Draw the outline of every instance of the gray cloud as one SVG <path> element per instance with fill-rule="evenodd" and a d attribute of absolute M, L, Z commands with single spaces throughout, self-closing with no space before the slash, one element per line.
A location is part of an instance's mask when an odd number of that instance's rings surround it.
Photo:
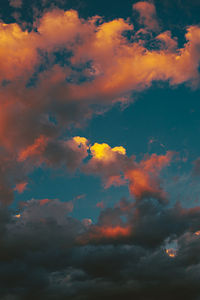
<path fill-rule="evenodd" d="M 0 255 L 0 293 L 1 299 L 12 299 L 16 300 L 33 299 L 76 299 L 117 299 L 135 297 L 139 299 L 183 299 L 188 298 L 197 300 L 200 292 L 199 284 L 200 274 L 198 270 L 200 262 L 199 254 L 200 244 L 200 237 L 194 234 L 200 227 L 200 208 L 184 209 L 179 205 L 169 208 L 149 199 L 136 204 L 123 200 L 116 208 L 104 210 L 97 223 L 88 227 L 81 222 L 69 216 L 72 206 L 70 202 L 62 202 L 55 200 L 30 200 L 22 210 L 20 218 L 16 218 L 10 210 L 1 208 L 0 235 L 1 244 Z M 119 237 L 113 238 L 109 237 L 96 241 L 88 240 L 86 244 L 80 244 L 80 236 L 84 237 L 91 232 L 91 226 L 115 226 L 120 224 L 120 217 L 125 210 L 128 224 L 132 224 L 132 232 L 130 237 L 123 240 Z M 177 255 L 173 258 L 169 257 L 165 251 L 167 239 L 176 239 L 177 245 Z"/>

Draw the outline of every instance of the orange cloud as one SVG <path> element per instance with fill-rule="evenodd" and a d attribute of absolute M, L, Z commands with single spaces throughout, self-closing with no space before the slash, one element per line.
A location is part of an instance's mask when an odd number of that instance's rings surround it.
<path fill-rule="evenodd" d="M 127 100 L 131 92 L 142 90 L 148 87 L 156 80 L 168 81 L 172 85 L 189 81 L 194 85 L 198 82 L 199 74 L 198 70 L 200 55 L 199 51 L 200 37 L 200 29 L 197 25 L 188 27 L 186 35 L 186 43 L 183 48 L 177 48 L 177 43 L 168 30 L 155 37 L 156 41 L 160 40 L 162 44 L 159 50 L 146 49 L 144 40 L 134 39 L 133 25 L 127 20 L 121 18 L 106 22 L 102 20 L 98 23 L 99 17 L 94 17 L 87 20 L 80 18 L 75 10 L 66 11 L 54 9 L 35 21 L 35 31 L 23 31 L 18 24 L 0 24 L 0 79 L 3 83 L 0 89 L 1 103 L 1 122 L 0 135 L 3 145 L 13 150 L 33 144 L 34 140 L 42 134 L 49 136 L 60 130 L 60 125 L 67 127 L 73 124 L 78 126 L 84 120 L 91 117 L 92 111 L 90 107 L 91 103 L 105 105 L 109 105 L 114 102 Z M 59 65 L 55 60 L 54 51 L 69 51 L 73 54 L 66 62 L 64 66 Z M 45 70 L 34 74 L 40 65 L 44 63 L 43 52 L 47 53 L 50 64 L 46 63 Z M 142 1 L 137 3 L 135 7 L 151 7 L 150 14 L 154 13 L 153 4 Z M 58 126 L 48 121 L 48 116 L 51 112 L 55 116 Z M 75 72 L 73 68 L 86 63 L 87 67 Z M 133 38 L 130 42 L 123 33 L 130 31 Z M 88 79 L 80 83 L 78 79 L 80 75 Z M 31 82 L 36 75 L 36 82 Z"/>
<path fill-rule="evenodd" d="M 39 200 L 40 207 L 41 206 L 42 206 L 50 202 L 52 200 L 48 199 L 41 199 L 43 200 Z"/>
<path fill-rule="evenodd" d="M 127 163 L 126 149 L 122 146 L 112 147 L 105 143 L 99 144 L 101 143 L 95 143 L 89 147 L 90 152 L 89 159 L 86 164 L 83 165 L 81 169 L 84 172 L 88 174 L 93 174 L 101 177 L 103 181 L 104 187 L 107 188 L 113 185 L 117 186 L 127 184 L 126 180 L 123 178 L 122 173 Z"/>
<path fill-rule="evenodd" d="M 94 174 L 100 176 L 103 182 L 105 188 L 109 188 L 112 185 L 116 186 L 127 185 L 129 186 L 130 193 L 138 200 L 147 197 L 154 197 L 161 201 L 166 201 L 167 196 L 161 185 L 160 173 L 162 169 L 170 164 L 174 153 L 169 151 L 164 155 L 159 155 L 153 154 L 149 157 L 145 157 L 144 159 L 137 163 L 134 156 L 128 157 L 126 154 L 126 149 L 121 146 L 111 148 L 107 143 L 98 144 L 100 143 L 95 143 L 89 147 L 91 156 L 87 163 L 82 166 L 82 170 L 86 173 Z"/>
<path fill-rule="evenodd" d="M 151 30 L 159 30 L 159 26 L 157 21 L 156 18 L 156 10 L 154 4 L 146 1 L 141 1 L 134 4 L 133 7 L 134 10 L 137 10 L 140 15 L 139 23 L 143 24 Z"/>
<path fill-rule="evenodd" d="M 166 253 L 169 257 L 174 258 L 176 256 L 176 252 L 177 252 L 175 249 L 171 248 L 167 249 L 166 248 Z"/>
<path fill-rule="evenodd" d="M 200 38 L 200 26 L 189 26 L 185 35 L 186 43 L 180 49 L 170 31 L 160 32 L 155 38 L 154 42 L 158 43 L 158 49 L 150 49 L 146 47 L 144 37 L 139 39 L 130 20 L 119 18 L 107 22 L 97 16 L 86 19 L 80 18 L 77 11 L 53 9 L 36 20 L 32 31 L 24 30 L 16 23 L 10 24 L 0 23 L 0 95 L 1 99 L 0 120 L 0 133 L 1 145 L 12 157 L 16 157 L 17 162 L 23 163 L 29 158 L 37 157 L 52 166 L 58 165 L 64 162 L 71 170 L 75 170 L 88 155 L 89 147 L 86 140 L 60 141 L 59 137 L 71 127 L 82 127 L 86 120 L 91 118 L 97 107 L 110 107 L 113 103 L 128 101 L 133 92 L 140 91 L 150 87 L 154 81 L 167 81 L 171 86 L 187 82 L 194 87 L 199 84 Z M 112 184 L 118 185 L 124 182 L 119 170 L 127 170 L 127 159 L 125 150 L 122 146 L 113 148 L 105 144 L 100 146 L 96 143 L 90 149 L 92 157 L 87 167 L 89 171 L 97 174 L 103 173 L 108 186 Z M 138 12 L 144 25 L 156 30 L 155 7 L 149 2 L 142 1 L 133 5 Z M 160 188 L 156 179 L 149 179 L 148 172 L 156 173 L 142 164 L 141 168 L 143 173 L 134 171 L 132 177 L 142 177 L 141 185 L 156 190 L 158 195 Z M 139 191 L 143 188 L 132 188 L 131 173 L 126 172 L 126 176 L 130 181 L 130 189 L 134 195 L 141 195 Z M 56 53 L 67 53 L 61 64 L 56 57 Z M 11 192 L 1 188 L 3 194 Z M 126 37 L 127 30 L 131 38 Z"/>
<path fill-rule="evenodd" d="M 119 225 L 115 226 L 103 226 L 91 225 L 88 232 L 84 235 L 84 234 L 80 236 L 80 237 L 76 240 L 82 244 L 86 244 L 89 242 L 96 242 L 105 241 L 108 239 L 115 239 L 126 238 L 130 236 L 131 234 L 131 227 L 129 226 L 124 227 Z"/>
<path fill-rule="evenodd" d="M 13 80 L 19 77 L 26 77 L 31 75 L 30 71 L 31 72 L 34 66 L 37 62 L 37 54 L 35 46 L 34 46 L 36 35 L 35 33 L 28 33 L 28 31 L 22 31 L 19 25 L 15 23 L 11 24 L 0 23 L 0 41 L 1 45 L 0 52 L 0 80 Z"/>
<path fill-rule="evenodd" d="M 21 193 L 19 194 L 23 193 L 26 188 L 26 187 L 28 183 L 26 182 L 21 182 L 17 184 L 16 185 L 14 189 L 15 190 L 19 193 Z"/>
<path fill-rule="evenodd" d="M 126 154 L 126 152 L 125 148 L 121 146 L 112 148 L 107 144 L 106 143 L 98 144 L 100 143 L 95 143 L 94 145 L 90 147 L 90 150 L 92 155 L 92 159 L 98 161 L 100 161 L 104 163 L 108 163 L 111 161 L 115 160 L 117 156 L 117 154 L 124 155 Z"/>
<path fill-rule="evenodd" d="M 105 183 L 104 187 L 107 188 L 108 188 L 113 185 L 113 186 L 117 186 L 126 185 L 127 183 L 127 181 L 120 175 L 114 175 L 112 176 L 113 175 L 109 176 Z"/>
<path fill-rule="evenodd" d="M 34 23 L 37 29 L 41 36 L 40 43 L 40 47 L 46 49 L 50 51 L 55 47 L 60 46 L 58 47 L 67 46 L 72 47 L 72 42 L 76 42 L 77 37 L 82 39 L 87 38 L 88 35 L 93 28 L 93 22 L 94 24 L 93 18 L 86 20 L 79 18 L 78 12 L 75 10 L 69 10 L 65 11 L 58 9 L 54 9 L 54 10 L 47 12 L 39 19 Z"/>
<path fill-rule="evenodd" d="M 21 217 L 21 214 L 16 214 L 14 217 L 18 219 Z"/>
<path fill-rule="evenodd" d="M 125 237 L 129 236 L 131 232 L 130 227 L 125 227 L 118 226 L 114 227 L 96 227 L 97 233 L 96 237 L 99 238 L 105 237 L 108 238 L 112 238 Z"/>
<path fill-rule="evenodd" d="M 161 41 L 163 43 L 163 47 L 169 51 L 175 51 L 173 50 L 177 49 L 177 42 L 176 38 L 172 38 L 171 33 L 170 31 L 166 31 L 161 33 L 156 37 L 156 39 Z"/>
<path fill-rule="evenodd" d="M 160 185 L 159 173 L 162 169 L 170 163 L 172 156 L 172 152 L 167 152 L 167 154 L 158 156 L 159 155 L 154 154 L 148 159 L 142 161 L 136 166 L 132 169 L 125 171 L 125 178 L 129 180 L 129 188 L 130 192 L 136 199 L 140 199 L 147 196 L 155 197 L 162 200 L 166 199 L 166 195 Z"/>
<path fill-rule="evenodd" d="M 44 151 L 47 144 L 48 138 L 45 137 L 45 136 L 41 136 L 35 140 L 34 144 L 33 144 L 29 146 L 25 149 L 21 151 L 18 157 L 18 161 L 22 162 L 26 160 L 28 158 L 40 155 Z"/>

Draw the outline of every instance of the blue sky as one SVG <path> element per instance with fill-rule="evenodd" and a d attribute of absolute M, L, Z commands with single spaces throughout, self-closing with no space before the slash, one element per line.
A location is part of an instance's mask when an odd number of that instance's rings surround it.
<path fill-rule="evenodd" d="M 81 129 L 72 131 L 72 135 L 78 135 L 87 137 L 91 141 L 101 143 L 105 142 L 112 146 L 123 145 L 127 150 L 128 155 L 135 154 L 138 160 L 142 159 L 145 154 L 151 155 L 152 153 L 163 154 L 169 149 L 178 153 L 182 159 L 186 158 L 186 161 L 174 163 L 170 169 L 169 174 L 166 173 L 167 180 L 171 181 L 174 176 L 190 175 L 193 166 L 193 162 L 198 158 L 199 148 L 199 142 L 198 138 L 200 129 L 199 112 L 200 107 L 199 100 L 199 90 L 191 90 L 191 88 L 186 86 L 176 87 L 172 89 L 165 84 L 160 86 L 156 83 L 153 87 L 145 91 L 134 96 L 132 102 L 125 107 L 117 105 L 105 113 L 94 117 Z M 48 198 L 52 199 L 58 198 L 62 201 L 71 201 L 80 195 L 84 195 L 84 197 L 76 201 L 73 214 L 80 219 L 88 217 L 96 219 L 101 209 L 95 206 L 99 201 L 105 201 L 107 206 L 111 206 L 118 202 L 121 197 L 129 197 L 128 187 L 112 187 L 108 189 L 104 189 L 100 179 L 97 177 L 84 175 L 79 172 L 72 174 L 63 169 L 52 170 L 48 168 L 39 168 L 30 175 L 31 180 L 23 194 L 16 193 L 16 202 L 23 201 L 33 198 L 37 199 Z M 190 187 L 180 185 L 174 187 L 175 191 L 170 191 L 177 194 L 190 193 Z M 196 193 L 199 193 L 199 188 L 197 183 Z M 191 206 L 194 204 L 191 198 Z"/>

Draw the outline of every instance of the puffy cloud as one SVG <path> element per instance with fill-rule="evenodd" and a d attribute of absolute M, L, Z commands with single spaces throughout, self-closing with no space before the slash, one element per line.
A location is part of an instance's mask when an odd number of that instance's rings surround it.
<path fill-rule="evenodd" d="M 16 185 L 14 189 L 15 190 L 19 193 L 23 193 L 26 188 L 28 183 L 26 182 L 21 182 L 17 184 Z"/>
<path fill-rule="evenodd" d="M 80 168 L 84 159 L 88 156 L 88 141 L 87 139 L 83 137 L 76 136 L 72 138 L 65 141 L 61 140 L 62 141 L 52 141 L 48 144 L 42 157 L 43 157 L 45 163 L 50 166 L 57 167 L 64 166 L 68 168 L 69 170 L 74 171 L 78 168 Z"/>
<path fill-rule="evenodd" d="M 172 152 L 167 152 L 166 155 L 160 155 L 152 154 L 150 158 L 142 161 L 135 168 L 131 169 L 131 168 L 125 172 L 125 176 L 129 181 L 129 185 L 130 193 L 134 195 L 136 199 L 140 199 L 144 197 L 153 197 L 162 200 L 166 200 L 166 195 L 160 184 L 159 174 L 162 169 L 169 164 L 172 158 Z"/>
<path fill-rule="evenodd" d="M 37 30 L 29 32 L 22 30 L 17 23 L 7 24 L 1 23 L 0 29 L 1 35 L 1 49 L 0 53 L 1 69 L 0 76 L 2 83 L 0 92 L 2 100 L 1 137 L 4 145 L 12 144 L 12 148 L 21 143 L 33 144 L 34 140 L 46 132 L 50 135 L 61 132 L 60 122 L 67 127 L 73 124 L 78 125 L 96 112 L 91 108 L 90 104 L 109 105 L 116 101 L 123 101 L 133 91 L 137 91 L 147 88 L 156 80 L 169 81 L 172 85 L 187 82 L 197 83 L 199 75 L 198 71 L 199 57 L 199 26 L 188 26 L 186 37 L 187 41 L 183 48 L 178 49 L 175 41 L 168 30 L 155 38 L 165 43 L 165 47 L 158 50 L 149 49 L 145 47 L 143 40 L 137 41 L 130 41 L 125 37 L 124 33 L 129 30 L 134 37 L 133 25 L 123 19 L 116 19 L 105 23 L 98 17 L 94 17 L 87 20 L 81 19 L 75 10 L 64 11 L 56 9 L 46 13 L 34 23 Z M 57 123 L 52 123 L 48 118 L 53 115 Z M 9 130 L 12 134 L 4 135 Z"/>
<path fill-rule="evenodd" d="M 124 155 L 126 154 L 126 150 L 122 146 L 111 148 L 108 144 L 102 143 L 104 144 L 95 143 L 94 145 L 90 147 L 90 150 L 94 159 L 100 161 L 102 161 L 106 163 L 110 161 L 116 160 L 115 159 L 115 154 L 118 153 Z"/>
<path fill-rule="evenodd" d="M 5 151 L 7 157 L 21 165 L 20 169 L 24 170 L 23 165 L 45 162 L 50 166 L 66 164 L 73 172 L 87 156 L 87 147 L 83 145 L 79 147 L 76 142 L 66 142 L 69 138 L 71 127 L 81 127 L 95 113 L 102 109 L 107 108 L 116 102 L 127 101 L 132 93 L 148 88 L 155 80 L 168 81 L 170 85 L 180 84 L 186 82 L 194 86 L 198 84 L 199 78 L 199 58 L 200 31 L 199 26 L 188 26 L 186 34 L 186 43 L 182 48 L 178 48 L 175 40 L 169 31 L 161 33 L 155 37 L 156 43 L 160 43 L 160 49 L 149 49 L 145 44 L 145 40 L 138 37 L 129 21 L 121 18 L 106 22 L 98 16 L 86 19 L 80 18 L 77 11 L 52 9 L 36 19 L 32 31 L 24 30 L 16 23 L 10 24 L 0 23 L 0 39 L 1 43 L 0 56 L 0 77 L 1 83 L 0 90 L 1 104 L 0 117 L 1 121 L 0 132 L 1 144 Z M 88 169 L 103 168 L 114 160 L 119 161 L 120 169 L 115 163 L 115 169 L 105 175 L 105 184 L 108 188 L 111 184 L 119 185 L 125 183 L 125 179 L 119 174 L 121 166 L 128 164 L 123 148 L 110 148 L 104 145 L 99 146 L 95 144 L 91 150 L 92 158 Z M 155 13 L 155 8 L 151 3 L 139 2 L 135 7 L 149 6 L 151 18 Z M 9 199 L 12 199 L 10 187 L 6 192 L 2 186 L 2 195 L 10 193 Z M 61 141 L 61 136 L 67 133 L 66 140 Z M 128 30 L 132 37 L 128 39 L 125 34 Z M 105 160 L 99 159 L 101 150 Z M 14 178 L 14 171 L 7 172 Z M 9 186 L 17 184 L 12 182 Z M 146 12 L 145 8 L 140 11 Z M 20 177 L 24 176 L 23 171 Z"/>
<path fill-rule="evenodd" d="M 41 136 L 35 140 L 34 144 L 29 146 L 25 149 L 20 152 L 18 159 L 18 161 L 23 161 L 30 157 L 39 156 L 40 156 L 41 153 L 43 153 L 47 144 L 48 139 L 46 138 L 47 137 Z"/>
<path fill-rule="evenodd" d="M 138 200 L 148 197 L 152 197 L 160 200 L 166 202 L 167 196 L 161 185 L 160 173 L 162 169 L 170 164 L 174 153 L 169 151 L 164 155 L 159 155 L 153 154 L 149 157 L 145 157 L 140 162 L 136 162 L 134 156 L 128 157 L 126 154 L 126 149 L 121 146 L 111 148 L 107 143 L 98 144 L 100 143 L 96 143 L 89 147 L 91 156 L 87 163 L 83 165 L 82 170 L 86 173 L 96 174 L 102 178 L 105 188 L 109 187 L 112 185 L 117 186 L 129 184 L 130 193 Z"/>
<path fill-rule="evenodd" d="M 162 42 L 164 48 L 170 50 L 168 51 L 172 51 L 176 49 L 177 49 L 177 41 L 176 39 L 171 37 L 171 33 L 170 31 L 166 31 L 161 33 L 155 38 L 158 40 Z"/>
<path fill-rule="evenodd" d="M 73 43 L 76 43 L 77 38 L 83 39 L 89 35 L 93 28 L 93 19 L 89 20 L 89 21 L 79 18 L 78 12 L 74 10 L 62 11 L 64 10 L 55 9 L 45 13 L 42 18 L 37 20 L 36 23 L 37 29 L 41 36 L 40 43 L 41 48 L 47 50 L 52 51 L 55 46 L 55 48 L 60 47 L 60 48 L 64 47 L 68 47 L 73 50 Z"/>
<path fill-rule="evenodd" d="M 0 22 L 0 29 L 1 35 L 0 39 L 2 47 L 1 46 L 0 57 L 1 65 L 0 79 L 1 81 L 6 80 L 15 80 L 20 77 L 24 78 L 31 76 L 31 72 L 34 66 L 38 62 L 37 53 L 35 45 L 38 36 L 34 33 L 29 34 L 28 31 L 22 31 L 19 25 L 15 23 L 11 24 L 7 24 Z"/>
<path fill-rule="evenodd" d="M 102 179 L 104 184 L 107 188 L 111 185 L 119 185 L 126 184 L 126 181 L 122 178 L 121 174 L 131 160 L 126 155 L 126 149 L 122 146 L 111 147 L 105 143 L 95 143 L 92 145 L 90 145 L 89 150 L 90 154 L 89 159 L 87 163 L 83 165 L 82 170 L 83 172 L 100 176 Z"/>
<path fill-rule="evenodd" d="M 0 208 L 0 238 L 1 242 L 0 257 L 1 266 L 0 277 L 0 294 L 2 299 L 12 297 L 19 300 L 26 299 L 65 299 L 80 299 L 80 294 L 83 299 L 115 299 L 120 299 L 124 297 L 137 297 L 141 299 L 160 299 L 160 297 L 173 299 L 182 298 L 186 296 L 192 299 L 198 299 L 199 293 L 199 253 L 200 241 L 199 236 L 195 234 L 200 227 L 199 217 L 200 207 L 190 209 L 182 207 L 178 204 L 172 207 L 167 207 L 150 200 L 141 203 L 121 202 L 118 207 L 106 209 L 101 214 L 97 223 L 93 224 L 90 219 L 81 222 L 69 216 L 72 209 L 71 203 L 52 199 L 32 200 L 28 201 L 20 212 L 20 218 L 16 218 L 11 212 L 4 208 Z M 166 252 L 166 241 L 172 242 L 176 239 L 177 247 L 176 256 L 169 256 L 174 253 L 172 249 Z M 127 219 L 126 223 L 119 217 L 124 213 Z"/>
<path fill-rule="evenodd" d="M 140 15 L 139 21 L 140 23 L 145 25 L 148 29 L 157 31 L 159 30 L 159 26 L 158 22 L 156 18 L 156 9 L 153 3 L 145 1 L 141 1 L 134 4 L 133 5 L 133 9 L 137 11 Z"/>

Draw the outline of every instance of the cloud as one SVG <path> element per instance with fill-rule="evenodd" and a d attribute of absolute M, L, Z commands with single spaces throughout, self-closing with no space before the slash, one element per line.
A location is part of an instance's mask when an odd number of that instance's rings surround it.
<path fill-rule="evenodd" d="M 46 164 L 51 167 L 59 167 L 63 166 L 67 167 L 67 169 L 73 172 L 80 168 L 82 164 L 84 159 L 88 156 L 88 143 L 89 143 L 87 139 L 83 137 L 76 136 L 72 138 L 65 141 L 51 141 L 47 146 L 42 156 Z"/>
<path fill-rule="evenodd" d="M 104 207 L 105 206 L 103 201 L 101 201 L 97 203 L 96 206 L 97 207 L 103 209 Z"/>
<path fill-rule="evenodd" d="M 171 163 L 174 152 L 169 151 L 164 155 L 159 155 L 153 154 L 149 157 L 147 156 L 139 162 L 136 161 L 134 156 L 128 157 L 126 154 L 126 149 L 121 146 L 111 148 L 107 143 L 98 144 L 98 143 L 89 146 L 91 157 L 81 168 L 83 172 L 95 175 L 100 176 L 106 189 L 112 185 L 117 186 L 124 185 L 128 185 L 131 195 L 133 195 L 135 199 L 139 200 L 148 197 L 152 197 L 165 202 L 167 201 L 167 196 L 161 185 L 160 171 Z"/>
<path fill-rule="evenodd" d="M 20 218 L 16 218 L 12 211 L 1 207 L 0 212 L 0 238 L 1 242 L 0 257 L 1 264 L 0 279 L 0 294 L 2 299 L 12 297 L 19 300 L 31 298 L 46 299 L 80 299 L 80 294 L 83 299 L 99 299 L 103 297 L 107 299 L 120 299 L 124 297 L 133 297 L 155 299 L 166 299 L 170 297 L 175 300 L 186 296 L 196 300 L 199 295 L 199 278 L 198 269 L 200 261 L 199 256 L 200 238 L 195 233 L 200 227 L 200 207 L 184 208 L 179 204 L 170 207 L 151 200 L 147 200 L 137 203 L 130 202 L 123 200 L 114 208 L 108 208 L 102 211 L 96 224 L 92 223 L 90 219 L 81 222 L 69 216 L 72 209 L 71 202 L 64 202 L 54 199 L 45 199 L 37 200 L 29 200 L 20 212 Z M 166 252 L 166 243 L 172 244 L 176 239 L 177 248 L 175 257 L 170 257 Z M 122 220 L 121 215 L 126 215 L 126 221 Z"/>
<path fill-rule="evenodd" d="M 170 163 L 172 158 L 173 154 L 172 152 L 167 152 L 166 155 L 160 155 L 152 154 L 151 157 L 144 160 L 139 163 L 135 168 L 131 169 L 131 168 L 125 172 L 125 176 L 129 181 L 129 185 L 130 193 L 134 195 L 136 199 L 139 199 L 151 196 L 158 199 L 162 201 L 166 201 L 166 194 L 160 185 L 159 173 L 162 169 Z"/>
<path fill-rule="evenodd" d="M 148 88 L 155 81 L 169 81 L 170 85 L 180 84 L 186 82 L 197 84 L 199 76 L 198 70 L 199 58 L 199 26 L 189 26 L 186 35 L 186 43 L 183 48 L 178 48 L 169 31 L 162 33 L 156 37 L 156 41 L 162 40 L 165 46 L 158 50 L 145 48 L 145 40 L 135 41 L 134 36 L 133 25 L 121 18 L 105 22 L 98 17 L 94 17 L 87 20 L 80 18 L 75 10 L 66 11 L 55 9 L 46 13 L 35 21 L 35 30 L 29 31 L 23 31 L 17 23 L 9 24 L 1 23 L 1 49 L 0 53 L 1 69 L 0 76 L 2 84 L 0 92 L 2 100 L 1 130 L 0 135 L 3 143 L 6 147 L 21 144 L 26 142 L 27 146 L 33 144 L 34 140 L 48 132 L 48 135 L 59 134 L 62 126 L 68 127 L 72 125 L 78 126 L 97 111 L 91 108 L 91 104 L 108 106 L 117 101 L 124 101 L 131 93 Z M 129 41 L 125 35 L 128 30 L 133 37 L 133 41 Z M 49 116 L 53 115 L 56 122 L 50 122 Z M 9 128 L 12 133 L 5 135 Z"/>
<path fill-rule="evenodd" d="M 160 29 L 159 26 L 158 22 L 156 18 L 156 9 L 153 3 L 145 1 L 141 1 L 134 4 L 133 5 L 133 9 L 137 11 L 139 11 L 138 12 L 140 16 L 138 21 L 149 29 L 154 31 L 158 31 Z"/>
<path fill-rule="evenodd" d="M 23 193 L 26 188 L 28 183 L 26 182 L 21 182 L 17 184 L 16 185 L 14 189 L 15 190 L 19 193 Z"/>
<path fill-rule="evenodd" d="M 180 203 L 177 203 L 171 207 L 164 203 L 160 203 L 156 200 L 151 198 L 147 198 L 137 202 L 129 202 L 126 200 L 122 200 L 113 208 L 107 208 L 101 211 L 97 224 L 91 224 L 87 231 L 82 234 L 77 238 L 78 242 L 82 245 L 90 244 L 95 245 L 105 245 L 112 244 L 119 245 L 123 244 L 128 245 L 135 245 L 149 249 L 155 249 L 162 246 L 164 250 L 169 249 L 166 245 L 171 243 L 175 239 L 188 231 L 193 233 L 194 235 L 198 236 L 197 232 L 200 225 L 199 220 L 199 216 L 200 210 L 199 206 L 187 209 L 182 207 Z"/>
<path fill-rule="evenodd" d="M 184 208 L 180 203 L 172 204 L 166 202 L 168 198 L 162 184 L 162 170 L 172 162 L 173 153 L 147 156 L 138 161 L 135 156 L 128 157 L 123 146 L 112 147 L 105 143 L 91 143 L 86 138 L 78 136 L 72 137 L 70 129 L 81 127 L 92 115 L 117 103 L 131 99 L 131 94 L 149 88 L 155 81 L 168 81 L 170 86 L 186 83 L 197 87 L 199 80 L 199 60 L 200 28 L 194 25 L 187 28 L 186 41 L 182 48 L 178 48 L 176 40 L 169 31 L 159 33 L 154 41 L 159 45 L 158 49 L 149 49 L 145 40 L 135 35 L 133 24 L 122 18 L 106 21 L 96 16 L 86 19 L 80 18 L 75 10 L 66 11 L 54 9 L 35 20 L 33 31 L 24 30 L 17 24 L 6 24 L 2 22 L 0 28 L 0 76 L 1 84 L 0 137 L 1 141 L 0 158 L 0 199 L 3 204 L 10 204 L 14 196 L 14 190 L 20 192 L 24 190 L 28 173 L 36 166 L 65 167 L 73 173 L 78 169 L 85 173 L 100 176 L 106 189 L 112 185 L 128 184 L 132 200 L 123 199 L 112 208 L 102 208 L 97 222 L 93 222 L 90 217 L 81 221 L 71 216 L 74 206 L 74 201 L 63 202 L 56 199 L 34 199 L 24 202 L 20 210 L 15 211 L 10 207 L 0 206 L 0 298 L 19 300 L 33 299 L 62 300 L 123 299 L 198 299 L 200 294 L 199 281 L 199 253 L 200 207 Z M 136 5 L 144 25 L 156 31 L 155 8 L 151 3 L 141 2 Z M 166 246 L 175 240 L 177 244 L 176 255 L 172 258 L 166 252 Z M 132 37 L 126 38 L 127 30 Z M 147 15 L 146 7 L 151 8 Z"/>
<path fill-rule="evenodd" d="M 74 10 L 61 10 L 55 8 L 34 19 L 33 30 L 23 30 L 18 23 L 8 24 L 1 22 L 0 27 L 0 40 L 1 44 L 0 57 L 0 88 L 1 106 L 0 117 L 1 121 L 0 132 L 1 145 L 6 157 L 16 164 L 20 165 L 21 177 L 27 176 L 28 170 L 32 170 L 35 164 L 45 163 L 50 167 L 60 166 L 64 164 L 72 171 L 76 170 L 87 155 L 88 149 L 84 146 L 79 147 L 76 143 L 65 142 L 70 139 L 71 133 L 70 129 L 83 127 L 92 116 L 100 111 L 109 109 L 114 103 L 131 101 L 132 94 L 143 90 L 149 87 L 156 81 L 167 81 L 170 86 L 186 83 L 197 88 L 199 81 L 199 58 L 200 30 L 198 25 L 188 26 L 185 37 L 187 41 L 180 49 L 170 31 L 160 32 L 153 40 L 159 48 L 150 49 L 144 36 L 139 38 L 129 20 L 121 18 L 105 21 L 97 15 L 87 19 L 79 17 L 78 12 Z M 127 165 L 127 159 L 123 153 L 123 149 L 119 147 L 116 151 L 108 149 L 103 150 L 108 156 L 107 164 L 116 158 L 121 164 Z M 125 179 L 115 171 L 120 169 L 115 165 L 116 170 L 112 170 L 105 179 L 105 186 L 125 184 Z M 12 199 L 10 187 L 16 185 L 14 171 L 12 167 L 8 172 L 15 182 L 7 184 L 6 191 L 2 186 L 2 197 L 6 198 L 7 193 Z M 95 163 L 104 166 L 105 162 L 101 161 L 96 158 L 92 160 L 90 167 L 95 169 Z M 140 2 L 135 6 L 150 5 L 150 16 L 154 14 L 152 3 Z M 94 145 L 92 146 L 93 156 L 98 155 Z M 127 31 L 132 38 L 127 38 Z M 79 160 L 77 156 L 82 153 Z"/>
<path fill-rule="evenodd" d="M 123 165 L 126 164 L 127 157 L 126 154 L 126 150 L 123 146 L 111 147 L 105 143 L 95 143 L 89 147 L 90 154 L 88 162 L 84 165 L 83 164 L 82 170 L 86 173 L 97 175 L 101 176 L 106 185 L 108 186 L 107 180 L 109 180 L 113 183 L 117 181 L 117 180 L 121 182 L 119 177 L 121 171 L 123 171 Z"/>
<path fill-rule="evenodd" d="M 34 144 L 29 146 L 25 149 L 20 152 L 18 159 L 18 161 L 22 162 L 26 160 L 27 158 L 35 156 L 39 156 L 44 150 L 47 144 L 48 139 L 46 137 L 42 136 L 41 136 L 35 140 Z"/>
<path fill-rule="evenodd" d="M 22 4 L 22 0 L 9 0 L 9 3 L 11 7 L 17 8 L 21 8 Z"/>

